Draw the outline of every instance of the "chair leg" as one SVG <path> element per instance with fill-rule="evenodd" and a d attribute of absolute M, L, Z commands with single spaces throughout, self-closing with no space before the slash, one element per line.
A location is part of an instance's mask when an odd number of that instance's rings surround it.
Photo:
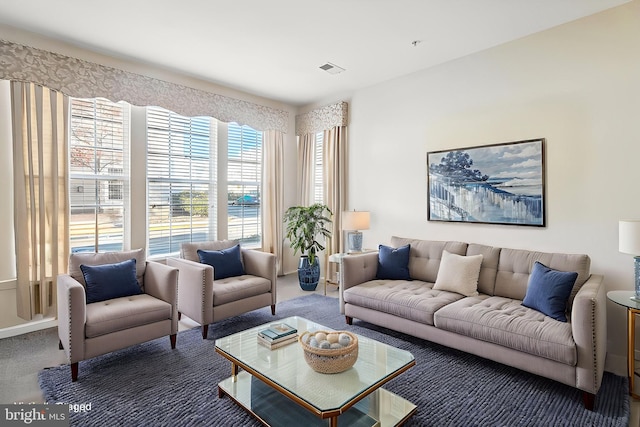
<path fill-rule="evenodd" d="M 203 339 L 207 339 L 208 331 L 208 324 L 206 325 L 202 325 L 202 335 Z"/>
<path fill-rule="evenodd" d="M 59 341 L 59 350 L 63 350 L 64 348 L 62 343 L 60 339 Z"/>
<path fill-rule="evenodd" d="M 271 311 L 272 315 L 275 315 L 275 312 L 276 306 L 277 305 L 273 304 L 271 306 Z"/>
<path fill-rule="evenodd" d="M 585 391 L 584 390 L 582 394 L 583 396 L 583 402 L 585 409 L 592 411 L 593 411 L 595 402 L 595 395 L 591 393 Z"/>
<path fill-rule="evenodd" d="M 353 322 L 353 318 L 349 316 L 345 316 L 345 318 L 346 324 L 350 325 L 354 324 L 351 322 Z"/>
<path fill-rule="evenodd" d="M 177 334 L 171 334 L 170 337 L 171 349 L 175 349 L 176 347 L 176 340 Z"/>
<path fill-rule="evenodd" d="M 78 378 L 78 374 L 79 366 L 78 362 L 74 362 L 76 363 L 71 363 L 70 366 L 71 372 L 72 382 L 76 382 Z"/>
<path fill-rule="evenodd" d="M 178 320 L 181 320 L 182 314 L 181 312 L 178 312 Z"/>

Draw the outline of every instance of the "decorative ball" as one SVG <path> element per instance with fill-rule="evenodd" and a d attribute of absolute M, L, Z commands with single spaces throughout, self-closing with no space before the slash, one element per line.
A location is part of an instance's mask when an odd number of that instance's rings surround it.
<path fill-rule="evenodd" d="M 351 339 L 348 334 L 341 333 L 338 338 L 338 342 L 341 346 L 345 347 L 349 345 L 351 341 Z"/>
<path fill-rule="evenodd" d="M 336 342 L 337 343 L 331 343 L 330 346 L 331 349 L 339 349 L 344 347 L 340 344 Z"/>
<path fill-rule="evenodd" d="M 316 340 L 319 342 L 323 341 L 327 339 L 327 334 L 323 332 L 317 332 L 315 335 Z"/>
<path fill-rule="evenodd" d="M 331 344 L 336 343 L 338 342 L 338 338 L 339 338 L 338 334 L 334 333 L 329 333 L 328 335 L 327 333 L 327 338 L 326 338 Z"/>
<path fill-rule="evenodd" d="M 319 348 L 323 349 L 327 349 L 331 348 L 331 343 L 328 341 L 326 340 L 322 340 L 324 341 L 319 342 Z"/>
<path fill-rule="evenodd" d="M 308 343 L 311 347 L 318 348 L 319 346 L 319 344 L 316 338 L 314 337 L 310 337 L 309 341 L 308 339 Z"/>

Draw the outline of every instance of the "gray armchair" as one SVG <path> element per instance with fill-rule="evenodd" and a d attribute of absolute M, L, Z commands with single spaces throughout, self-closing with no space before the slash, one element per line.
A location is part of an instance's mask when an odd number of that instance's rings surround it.
<path fill-rule="evenodd" d="M 240 249 L 244 274 L 214 280 L 214 266 L 200 262 L 198 250 L 209 251 L 222 251 L 235 247 L 239 242 L 226 240 L 198 243 L 184 243 L 181 247 L 181 258 L 168 258 L 166 264 L 179 269 L 178 304 L 179 317 L 183 314 L 201 325 L 203 339 L 207 338 L 209 324 L 263 307 L 271 306 L 271 312 L 275 316 L 276 298 L 276 258 L 274 254 L 247 249 Z"/>
<path fill-rule="evenodd" d="M 80 361 L 164 336 L 169 335 L 171 348 L 175 348 L 178 327 L 177 300 L 178 270 L 163 264 L 146 261 L 144 249 L 130 251 L 103 253 L 79 253 L 71 254 L 69 264 L 69 274 L 59 275 L 57 285 L 58 331 L 60 342 L 60 349 L 64 350 L 70 364 L 72 381 L 76 381 L 78 377 L 78 365 Z M 105 268 L 124 262 L 131 266 L 131 258 L 135 260 L 135 278 L 140 289 L 132 295 L 118 297 L 100 301 L 91 301 L 96 288 L 92 281 L 88 289 L 85 280 L 86 266 L 93 267 L 95 278 Z M 113 276 L 103 275 L 102 280 L 109 284 Z M 118 283 L 113 283 L 113 287 L 117 287 Z"/>

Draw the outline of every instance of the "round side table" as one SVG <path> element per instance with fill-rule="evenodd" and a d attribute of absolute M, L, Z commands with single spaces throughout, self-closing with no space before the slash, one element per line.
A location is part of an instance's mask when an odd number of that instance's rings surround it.
<path fill-rule="evenodd" d="M 640 301 L 630 298 L 635 295 L 635 291 L 609 291 L 607 294 L 607 298 L 613 302 L 627 308 L 627 348 L 629 389 L 629 393 L 633 398 L 640 399 L 640 396 L 635 393 L 634 388 L 634 381 L 636 376 L 640 376 L 640 373 L 636 372 L 635 361 L 635 326 L 636 316 L 640 314 Z"/>

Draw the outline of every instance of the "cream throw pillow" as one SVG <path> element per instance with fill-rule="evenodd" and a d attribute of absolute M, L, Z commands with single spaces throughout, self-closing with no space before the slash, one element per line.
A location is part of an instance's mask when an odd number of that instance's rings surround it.
<path fill-rule="evenodd" d="M 450 253 L 445 250 L 443 254 L 435 283 L 433 289 L 455 292 L 467 296 L 478 296 L 477 287 L 480 270 L 483 257 L 481 254 L 470 256 L 463 256 Z"/>

